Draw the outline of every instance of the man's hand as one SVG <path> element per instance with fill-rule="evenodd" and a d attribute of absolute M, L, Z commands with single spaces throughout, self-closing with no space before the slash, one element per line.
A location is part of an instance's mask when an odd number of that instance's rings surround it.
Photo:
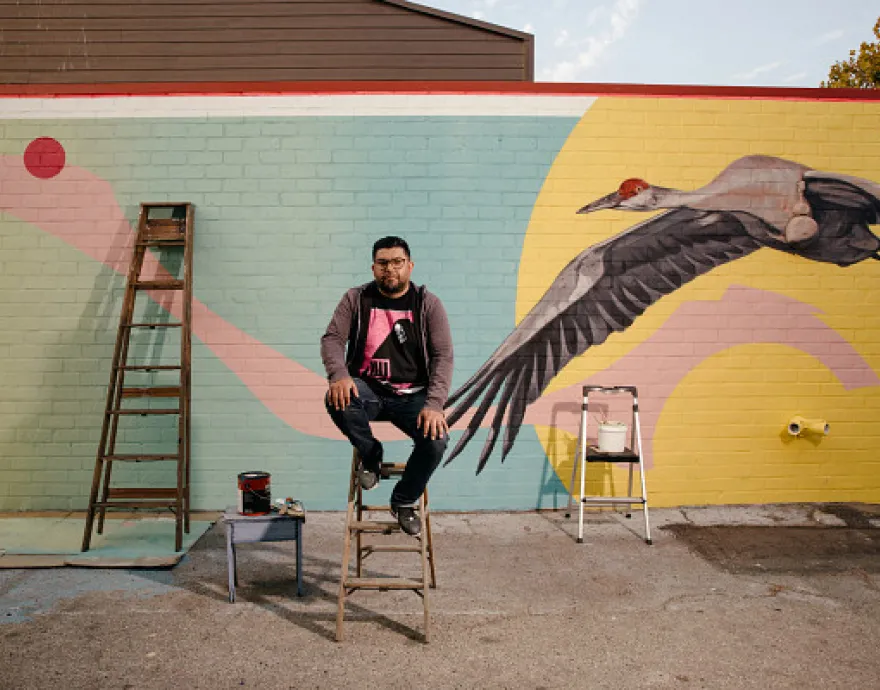
<path fill-rule="evenodd" d="M 338 411 L 344 410 L 350 404 L 352 396 L 359 398 L 357 388 L 352 378 L 349 377 L 330 383 L 329 388 L 328 399 L 331 406 Z"/>
<path fill-rule="evenodd" d="M 444 437 L 448 432 L 448 426 L 443 412 L 433 409 L 423 408 L 418 416 L 417 423 L 417 427 L 421 429 L 426 437 L 429 437 L 434 440 Z"/>

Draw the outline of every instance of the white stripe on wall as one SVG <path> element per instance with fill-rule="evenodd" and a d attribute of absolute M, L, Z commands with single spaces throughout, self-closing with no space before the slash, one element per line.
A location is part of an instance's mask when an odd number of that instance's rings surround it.
<path fill-rule="evenodd" d="M 0 119 L 190 118 L 195 117 L 253 116 L 260 117 L 285 116 L 509 116 L 581 117 L 597 99 L 591 96 L 479 95 L 410 95 L 392 94 L 382 95 L 366 94 L 326 95 L 313 95 L 159 96 L 90 97 L 41 98 L 37 97 L 0 97 Z"/>

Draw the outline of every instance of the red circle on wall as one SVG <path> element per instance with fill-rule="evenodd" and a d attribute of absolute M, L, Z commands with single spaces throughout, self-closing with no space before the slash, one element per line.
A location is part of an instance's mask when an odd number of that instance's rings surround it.
<path fill-rule="evenodd" d="M 49 179 L 60 173 L 65 164 L 66 154 L 62 145 L 52 137 L 41 137 L 32 141 L 27 147 L 24 153 L 24 164 L 28 171 L 35 177 L 42 179 Z"/>

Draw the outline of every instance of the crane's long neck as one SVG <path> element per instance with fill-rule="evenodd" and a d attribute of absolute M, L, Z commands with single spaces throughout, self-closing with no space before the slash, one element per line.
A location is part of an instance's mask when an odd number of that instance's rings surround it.
<path fill-rule="evenodd" d="M 745 180 L 722 183 L 715 181 L 699 189 L 692 191 L 684 191 L 666 188 L 654 188 L 657 208 L 675 208 L 684 207 L 706 211 L 729 212 L 748 212 L 780 230 L 784 229 L 788 220 L 792 217 L 796 204 L 803 198 L 799 195 L 795 180 Z"/>
<path fill-rule="evenodd" d="M 700 195 L 700 190 L 687 192 L 675 189 L 654 186 L 652 188 L 657 209 L 660 208 L 672 209 L 686 206 L 696 208 L 701 208 L 700 203 L 706 195 Z"/>
<path fill-rule="evenodd" d="M 658 208 L 677 208 L 682 207 L 710 211 L 737 211 L 748 207 L 746 200 L 764 196 L 765 189 L 760 185 L 742 185 L 721 190 L 713 183 L 692 191 L 685 191 L 669 188 L 654 188 Z"/>

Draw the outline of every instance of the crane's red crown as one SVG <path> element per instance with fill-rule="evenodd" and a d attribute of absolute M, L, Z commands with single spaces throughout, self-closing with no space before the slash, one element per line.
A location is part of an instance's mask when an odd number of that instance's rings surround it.
<path fill-rule="evenodd" d="M 631 178 L 622 182 L 619 188 L 618 193 L 622 200 L 628 199 L 649 188 L 649 184 L 643 180 L 638 178 Z"/>

